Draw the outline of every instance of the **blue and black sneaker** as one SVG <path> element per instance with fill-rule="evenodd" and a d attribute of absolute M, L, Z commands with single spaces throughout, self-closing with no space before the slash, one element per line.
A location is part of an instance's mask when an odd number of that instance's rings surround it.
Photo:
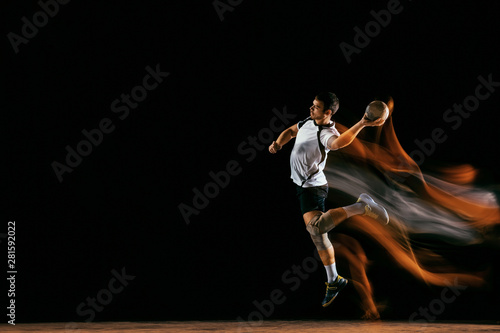
<path fill-rule="evenodd" d="M 333 301 L 341 290 L 347 285 L 348 281 L 348 280 L 338 275 L 336 280 L 334 282 L 330 283 L 327 282 L 325 283 L 327 287 L 326 290 L 326 294 L 321 306 L 325 307 L 329 306 Z"/>

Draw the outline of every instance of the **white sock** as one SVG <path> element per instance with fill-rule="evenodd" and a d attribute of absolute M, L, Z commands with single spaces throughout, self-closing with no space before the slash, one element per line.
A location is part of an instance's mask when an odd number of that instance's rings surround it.
<path fill-rule="evenodd" d="M 326 266 L 324 266 L 327 273 L 327 282 L 329 283 L 333 283 L 337 278 L 338 274 L 336 268 L 336 263 L 333 263 L 333 264 Z"/>
<path fill-rule="evenodd" d="M 364 211 L 365 205 L 366 204 L 359 202 L 348 206 L 342 207 L 346 213 L 348 218 L 354 215 L 357 215 L 364 214 L 365 210 Z"/>

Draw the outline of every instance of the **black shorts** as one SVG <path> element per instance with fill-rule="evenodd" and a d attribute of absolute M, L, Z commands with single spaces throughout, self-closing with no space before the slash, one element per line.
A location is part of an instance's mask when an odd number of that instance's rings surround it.
<path fill-rule="evenodd" d="M 310 187 L 304 188 L 297 185 L 296 188 L 297 196 L 299 200 L 302 214 L 315 210 L 318 210 L 324 212 L 325 210 L 325 200 L 328 194 L 328 185 L 321 186 L 315 187 Z"/>

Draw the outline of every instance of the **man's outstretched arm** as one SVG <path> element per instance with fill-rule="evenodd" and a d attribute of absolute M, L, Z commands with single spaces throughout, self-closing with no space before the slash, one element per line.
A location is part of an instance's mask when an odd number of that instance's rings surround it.
<path fill-rule="evenodd" d="M 339 136 L 332 136 L 328 141 L 328 148 L 331 150 L 336 150 L 344 147 L 352 143 L 355 138 L 364 127 L 379 126 L 384 124 L 385 120 L 381 119 L 378 119 L 374 121 L 371 121 L 363 117 L 361 120 Z"/>
<path fill-rule="evenodd" d="M 278 151 L 287 143 L 293 138 L 297 136 L 298 130 L 297 124 L 295 124 L 290 127 L 284 130 L 279 136 L 277 140 L 272 142 L 272 143 L 269 147 L 269 152 L 273 154 L 274 154 Z"/>

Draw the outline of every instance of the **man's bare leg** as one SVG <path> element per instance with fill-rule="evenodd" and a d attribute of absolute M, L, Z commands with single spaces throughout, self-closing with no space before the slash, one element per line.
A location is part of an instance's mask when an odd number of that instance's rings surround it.
<path fill-rule="evenodd" d="M 322 303 L 323 307 L 328 306 L 335 298 L 340 290 L 346 286 L 348 281 L 337 273 L 334 248 L 328 237 L 328 232 L 351 216 L 364 214 L 371 217 L 385 224 L 389 223 L 389 217 L 385 209 L 374 201 L 371 197 L 364 193 L 359 196 L 358 202 L 341 208 L 331 209 L 324 213 L 318 210 L 314 210 L 303 214 L 304 221 L 306 225 L 306 229 L 310 234 L 312 240 L 316 247 L 326 271 L 327 275 L 327 291 L 324 299 Z"/>
<path fill-rule="evenodd" d="M 303 216 L 306 227 L 312 238 L 325 269 L 327 276 L 327 288 L 324 300 L 322 302 L 322 306 L 325 307 L 331 304 L 338 294 L 340 290 L 346 286 L 348 282 L 348 280 L 340 276 L 337 272 L 335 260 L 335 253 L 334 248 L 328 238 L 328 231 L 341 223 L 347 219 L 350 213 L 343 208 L 337 208 L 335 209 L 331 209 L 325 213 L 317 210 L 305 213 Z"/>

